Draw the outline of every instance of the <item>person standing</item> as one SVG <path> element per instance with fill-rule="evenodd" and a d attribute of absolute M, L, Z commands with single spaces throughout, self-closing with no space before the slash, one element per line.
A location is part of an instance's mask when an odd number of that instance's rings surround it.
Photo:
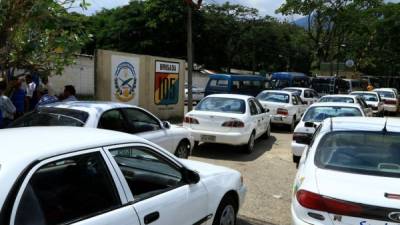
<path fill-rule="evenodd" d="M 74 101 L 78 101 L 78 100 L 75 95 L 76 95 L 76 91 L 74 86 L 72 85 L 66 85 L 64 89 L 63 98 L 63 102 Z"/>
<path fill-rule="evenodd" d="M 49 95 L 48 90 L 43 88 L 40 88 L 38 91 L 38 96 L 39 100 L 36 106 L 36 108 L 49 104 L 54 103 L 59 101 L 57 97 L 55 96 Z"/>
<path fill-rule="evenodd" d="M 25 76 L 26 86 L 26 111 L 32 110 L 36 104 L 35 104 L 37 96 L 36 89 L 36 84 L 37 83 L 33 82 L 32 76 L 29 74 Z"/>
<path fill-rule="evenodd" d="M 8 124 L 13 121 L 14 117 L 14 115 L 16 112 L 16 108 L 10 99 L 5 95 L 4 96 L 4 92 L 6 89 L 6 84 L 4 83 L 0 83 L 0 111 L 2 115 L 2 127 L 7 127 Z"/>
<path fill-rule="evenodd" d="M 25 89 L 22 88 L 22 81 L 21 79 L 13 78 L 12 83 L 12 90 L 10 94 L 11 100 L 14 105 L 16 108 L 16 118 L 17 118 L 23 115 L 25 111 L 25 100 L 26 96 Z"/>
<path fill-rule="evenodd" d="M 41 79 L 42 85 L 42 87 L 40 87 L 44 90 L 47 90 L 48 92 L 47 94 L 51 96 L 55 96 L 56 94 L 54 89 L 51 83 L 49 82 L 48 77 L 44 77 Z"/>

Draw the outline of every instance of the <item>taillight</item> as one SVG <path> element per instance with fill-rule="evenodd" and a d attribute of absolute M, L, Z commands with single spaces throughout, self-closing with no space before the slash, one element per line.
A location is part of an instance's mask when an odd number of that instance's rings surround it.
<path fill-rule="evenodd" d="M 288 116 L 288 110 L 287 109 L 279 108 L 277 110 L 277 114 L 282 115 Z"/>
<path fill-rule="evenodd" d="M 390 105 L 396 105 L 397 103 L 397 101 L 393 100 L 384 100 L 384 103 Z"/>
<path fill-rule="evenodd" d="M 196 119 L 192 117 L 186 116 L 188 117 L 184 117 L 184 123 L 193 124 L 199 124 L 199 121 Z"/>
<path fill-rule="evenodd" d="M 296 194 L 297 199 L 300 204 L 301 205 L 306 208 L 314 210 L 321 211 L 334 214 L 350 216 L 356 217 L 361 215 L 363 211 L 362 207 L 356 204 L 340 200 L 330 198 L 317 194 L 303 190 L 299 190 Z"/>
<path fill-rule="evenodd" d="M 239 120 L 231 120 L 224 122 L 222 125 L 222 127 L 226 127 L 239 128 L 243 128 L 245 126 L 244 122 L 243 122 Z"/>

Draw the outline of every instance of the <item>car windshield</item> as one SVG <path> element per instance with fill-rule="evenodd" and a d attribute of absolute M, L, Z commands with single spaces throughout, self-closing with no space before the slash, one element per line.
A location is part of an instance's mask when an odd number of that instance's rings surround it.
<path fill-rule="evenodd" d="M 355 93 L 354 95 L 360 96 L 361 97 L 366 101 L 378 102 L 379 101 L 377 96 L 376 94 L 362 93 Z"/>
<path fill-rule="evenodd" d="M 326 119 L 326 118 L 339 117 L 347 117 L 362 116 L 362 115 L 361 111 L 357 108 L 353 107 L 338 107 L 328 106 L 324 106 L 322 107 L 312 107 L 308 110 L 303 118 L 304 123 L 305 122 L 320 122 Z"/>
<path fill-rule="evenodd" d="M 208 97 L 203 100 L 197 105 L 196 110 L 199 111 L 205 111 L 220 112 L 231 113 L 240 114 L 244 114 L 246 111 L 246 105 L 244 100 L 231 98 L 213 97 Z"/>
<path fill-rule="evenodd" d="M 299 96 L 301 95 L 302 91 L 297 89 L 284 89 L 285 91 L 289 91 Z"/>
<path fill-rule="evenodd" d="M 379 95 L 383 98 L 395 98 L 394 93 L 389 91 L 377 91 Z"/>
<path fill-rule="evenodd" d="M 261 101 L 273 102 L 282 103 L 289 103 L 289 95 L 284 93 L 272 92 L 263 92 L 265 93 L 260 93 L 257 97 L 258 100 Z"/>
<path fill-rule="evenodd" d="M 392 133 L 376 132 L 354 131 L 342 131 L 338 132 L 333 132 L 328 134 L 322 138 L 318 146 L 315 158 L 315 162 L 318 167 L 340 171 L 351 172 L 361 174 L 366 174 L 382 176 L 391 176 L 400 177 L 400 138 L 399 134 Z"/>
<path fill-rule="evenodd" d="M 320 99 L 320 102 L 333 102 L 350 103 L 354 103 L 354 102 L 353 98 L 347 97 L 339 97 L 333 96 L 331 97 L 324 97 Z"/>
<path fill-rule="evenodd" d="M 66 126 L 83 127 L 87 120 L 90 115 L 86 112 L 77 110 L 56 108 L 41 108 L 27 114 L 13 122 L 9 127 L 20 127 L 43 126 Z"/>

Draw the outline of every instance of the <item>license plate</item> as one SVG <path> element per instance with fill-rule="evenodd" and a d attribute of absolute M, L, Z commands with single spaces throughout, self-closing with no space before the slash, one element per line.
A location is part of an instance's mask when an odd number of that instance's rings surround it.
<path fill-rule="evenodd" d="M 216 140 L 216 136 L 208 135 L 201 135 L 201 136 L 200 138 L 202 142 L 215 142 Z"/>
<path fill-rule="evenodd" d="M 278 121 L 282 121 L 283 120 L 282 117 L 276 116 L 274 116 L 273 119 Z"/>

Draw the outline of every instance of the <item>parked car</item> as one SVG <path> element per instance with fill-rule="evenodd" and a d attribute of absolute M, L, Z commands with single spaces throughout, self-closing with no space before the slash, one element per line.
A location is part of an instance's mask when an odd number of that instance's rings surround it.
<path fill-rule="evenodd" d="M 384 115 L 384 104 L 380 96 L 377 92 L 368 91 L 362 92 L 364 91 L 355 91 L 357 92 L 352 92 L 351 95 L 354 95 L 362 97 L 364 101 L 368 104 L 368 106 L 372 108 L 373 114 L 375 116 L 383 117 Z"/>
<path fill-rule="evenodd" d="M 88 129 L 72 127 L 58 127 L 36 128 L 24 128 L 8 129 L 0 131 L 0 141 L 2 145 L 0 152 L 1 163 L 0 180 L 0 194 L 1 224 L 32 225 L 57 224 L 104 225 L 116 224 L 121 225 L 141 225 L 145 224 L 160 225 L 227 224 L 235 224 L 237 214 L 245 198 L 246 188 L 239 172 L 227 168 L 178 158 L 154 144 L 139 137 L 118 132 L 96 129 Z"/>
<path fill-rule="evenodd" d="M 282 90 L 287 91 L 288 91 L 292 92 L 296 94 L 301 98 L 303 102 L 305 102 L 309 105 L 310 105 L 319 100 L 319 95 L 315 90 L 308 88 L 289 87 Z"/>
<path fill-rule="evenodd" d="M 312 139 L 305 140 L 309 146 L 300 161 L 299 168 L 295 180 L 291 206 L 292 224 L 297 225 L 315 224 L 330 225 L 358 224 L 363 225 L 372 224 L 396 224 L 400 222 L 399 202 L 400 146 L 400 123 L 399 119 L 373 118 L 332 118 L 324 121 L 317 130 Z"/>
<path fill-rule="evenodd" d="M 142 108 L 125 104 L 109 102 L 81 102 L 63 102 L 47 105 L 27 114 L 13 122 L 10 127 L 50 126 L 64 126 L 87 127 L 104 129 L 118 131 L 137 135 L 155 143 L 166 149 L 177 156 L 183 158 L 187 158 L 191 154 L 191 150 L 193 146 L 193 141 L 188 130 L 180 126 L 172 125 L 168 122 L 163 122 L 146 110 Z"/>
<path fill-rule="evenodd" d="M 288 125 L 289 130 L 293 132 L 295 125 L 301 118 L 307 107 L 307 104 L 301 100 L 299 96 L 289 91 L 271 91 L 267 90 L 269 91 L 264 91 L 259 94 L 257 98 L 266 110 L 270 112 L 271 118 L 271 124 L 279 124 Z"/>
<path fill-rule="evenodd" d="M 310 87 L 310 78 L 306 75 L 302 73 L 290 72 L 274 72 L 276 73 L 272 73 L 271 80 L 271 85 L 273 89 L 280 90 L 284 88 L 291 87 L 303 87 L 307 88 Z"/>
<path fill-rule="evenodd" d="M 193 103 L 197 104 L 197 103 L 201 101 L 202 98 L 204 98 L 205 89 L 194 86 L 192 86 L 192 99 Z M 185 84 L 185 103 L 187 103 L 188 99 L 188 86 L 189 85 Z"/>
<path fill-rule="evenodd" d="M 378 93 L 382 99 L 384 103 L 384 108 L 385 112 L 394 113 L 396 114 L 398 111 L 399 103 L 399 99 L 397 93 L 396 95 L 396 91 L 391 88 L 381 88 L 379 89 L 374 89 L 373 91 Z"/>
<path fill-rule="evenodd" d="M 240 146 L 244 145 L 246 153 L 253 152 L 256 139 L 262 136 L 270 137 L 270 118 L 266 111 L 258 101 L 254 97 L 242 95 L 224 94 L 216 94 L 214 95 L 209 95 L 200 102 L 193 111 L 189 112 L 185 116 L 183 125 L 190 131 L 192 136 L 197 143 L 201 142 L 206 143 L 216 143 Z"/>
<path fill-rule="evenodd" d="M 365 113 L 359 104 L 353 103 L 337 103 L 326 102 L 322 103 L 316 103 L 310 106 L 306 111 L 300 122 L 299 122 L 294 131 L 292 143 L 291 145 L 293 157 L 293 162 L 298 164 L 301 157 L 306 146 L 302 143 L 304 139 L 308 139 L 312 136 L 315 131 L 315 128 L 324 120 L 328 118 L 339 117 L 365 117 Z"/>
<path fill-rule="evenodd" d="M 369 107 L 362 97 L 355 95 L 327 95 L 320 98 L 319 102 L 335 102 L 350 103 L 354 103 L 359 104 L 362 108 L 366 116 L 371 117 L 373 116 L 373 111 L 371 107 Z"/>
<path fill-rule="evenodd" d="M 205 92 L 205 96 L 213 94 L 239 94 L 246 95 L 255 96 L 266 88 L 267 83 L 267 79 L 264 77 L 256 75 L 239 75 L 219 74 L 209 75 L 209 80 L 206 87 Z"/>

